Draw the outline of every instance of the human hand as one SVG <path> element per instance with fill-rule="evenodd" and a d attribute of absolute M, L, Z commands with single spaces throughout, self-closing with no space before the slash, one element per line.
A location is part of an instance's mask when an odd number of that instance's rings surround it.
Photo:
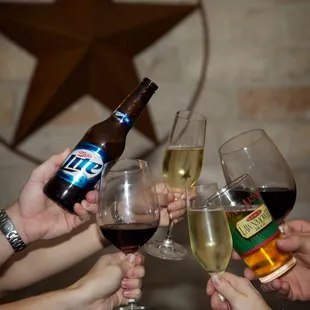
<path fill-rule="evenodd" d="M 169 225 L 170 219 L 174 221 L 174 224 L 181 222 L 184 218 L 186 213 L 186 200 L 182 197 L 176 200 L 175 201 L 176 196 L 172 193 L 168 193 L 167 189 L 164 183 L 156 183 L 156 191 L 158 195 L 158 198 L 161 211 L 160 212 L 160 220 L 159 227 L 165 227 Z M 100 200 L 100 195 L 98 190 L 89 192 L 86 196 L 87 201 L 90 205 L 85 207 L 86 211 L 91 206 L 99 204 Z M 123 213 L 120 203 L 117 210 L 122 217 Z"/>
<path fill-rule="evenodd" d="M 70 214 L 60 207 L 53 201 L 46 196 L 43 191 L 44 186 L 57 171 L 65 159 L 70 153 L 69 148 L 62 153 L 55 155 L 33 170 L 28 180 L 21 191 L 18 201 L 12 206 L 6 209 L 15 226 L 25 243 L 29 243 L 41 239 L 51 239 L 67 233 L 89 219 L 91 214 L 96 213 L 98 205 L 84 199 L 80 204 L 76 202 L 74 209 L 77 215 Z"/>
<path fill-rule="evenodd" d="M 109 310 L 121 305 L 127 304 L 129 299 L 134 299 L 139 300 L 141 297 L 141 279 L 145 276 L 145 271 L 143 265 L 144 257 L 139 253 L 135 255 L 130 254 L 126 257 L 124 253 L 118 252 L 119 253 L 103 255 L 95 265 L 87 274 L 68 289 L 76 290 L 77 294 L 81 300 L 79 302 L 81 309 L 102 310 Z"/>
<path fill-rule="evenodd" d="M 303 301 L 310 300 L 310 289 L 309 285 L 310 271 L 310 222 L 305 220 L 292 220 L 294 221 L 289 221 L 284 224 L 284 232 L 285 236 L 283 239 L 277 240 L 276 244 L 279 249 L 285 252 L 292 252 L 297 261 L 296 266 L 287 273 L 271 282 L 261 286 L 263 291 L 268 292 L 275 292 L 284 297 L 291 300 L 299 300 Z M 246 268 L 244 272 L 245 277 L 250 280 L 254 280 L 256 277 L 253 271 L 248 268 Z M 235 251 L 232 256 L 234 260 L 242 259 Z"/>
<path fill-rule="evenodd" d="M 272 310 L 267 304 L 262 297 L 258 292 L 247 279 L 240 277 L 234 275 L 226 272 L 221 276 L 217 275 L 213 275 L 208 282 L 206 291 L 208 296 L 211 296 L 211 305 L 212 309 L 219 310 L 249 310 L 247 309 L 256 310 Z M 218 292 L 225 297 L 227 301 L 221 301 L 218 295 Z"/>
<path fill-rule="evenodd" d="M 156 191 L 158 194 L 158 198 L 161 211 L 160 212 L 160 220 L 159 227 L 165 227 L 169 225 L 170 220 L 172 220 L 174 224 L 181 222 L 184 218 L 186 213 L 186 200 L 184 196 L 179 198 L 174 194 L 170 192 L 168 193 L 167 187 L 166 187 L 165 183 L 156 183 Z"/>

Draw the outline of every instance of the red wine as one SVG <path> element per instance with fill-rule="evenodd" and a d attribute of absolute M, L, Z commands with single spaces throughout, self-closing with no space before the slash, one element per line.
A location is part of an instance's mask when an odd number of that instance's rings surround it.
<path fill-rule="evenodd" d="M 279 188 L 275 187 L 271 187 L 267 188 L 258 188 L 259 191 L 274 220 L 279 224 L 280 224 L 292 209 L 295 203 L 296 199 L 296 189 Z M 240 201 L 247 198 L 250 194 L 244 191 L 236 189 L 233 194 L 234 198 Z"/>
<path fill-rule="evenodd" d="M 108 225 L 100 226 L 100 229 L 104 237 L 123 252 L 126 254 L 131 253 L 135 253 L 153 236 L 157 229 L 158 225 L 156 224 L 151 224 L 137 223 L 127 224 L 112 224 Z"/>
<path fill-rule="evenodd" d="M 296 189 L 291 189 L 271 187 L 269 188 L 259 188 L 260 193 L 266 204 L 272 216 L 279 225 L 289 213 L 292 209 L 295 203 L 296 199 Z"/>

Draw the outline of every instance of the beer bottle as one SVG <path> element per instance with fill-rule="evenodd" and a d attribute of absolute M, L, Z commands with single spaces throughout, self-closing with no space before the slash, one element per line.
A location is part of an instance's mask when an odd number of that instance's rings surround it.
<path fill-rule="evenodd" d="M 101 122 L 96 124 L 90 128 L 76 146 L 70 155 L 66 158 L 61 167 L 53 178 L 44 186 L 44 193 L 51 199 L 70 212 L 74 214 L 74 204 L 83 200 L 88 192 L 93 189 L 99 180 L 104 163 L 118 159 L 124 151 L 127 134 L 133 126 L 148 102 L 157 89 L 157 85 L 147 78 L 144 78 L 142 82 L 133 90 L 107 119 Z"/>

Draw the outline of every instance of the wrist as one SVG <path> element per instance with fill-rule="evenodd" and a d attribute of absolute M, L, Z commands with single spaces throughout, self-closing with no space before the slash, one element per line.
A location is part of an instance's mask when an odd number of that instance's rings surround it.
<path fill-rule="evenodd" d="M 66 289 L 70 291 L 73 296 L 75 296 L 76 300 L 77 301 L 74 309 L 77 310 L 89 310 L 104 309 L 103 305 L 102 304 L 104 300 L 103 295 L 101 299 L 97 296 L 92 296 L 93 290 L 86 286 L 82 278 L 75 283 Z"/>
<path fill-rule="evenodd" d="M 16 202 L 10 207 L 6 209 L 6 212 L 9 217 L 14 225 L 17 232 L 25 244 L 29 244 L 31 242 L 26 233 L 25 232 L 24 222 L 20 214 L 20 211 L 18 203 Z"/>

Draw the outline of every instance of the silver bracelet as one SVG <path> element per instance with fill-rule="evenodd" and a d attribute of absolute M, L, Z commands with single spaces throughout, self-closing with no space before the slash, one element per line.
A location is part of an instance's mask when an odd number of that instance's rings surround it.
<path fill-rule="evenodd" d="M 5 237 L 8 241 L 16 253 L 17 252 L 22 251 L 26 246 L 26 245 L 16 230 L 16 229 L 13 223 L 7 214 L 7 212 L 3 209 L 1 210 L 0 211 L 0 230 Z"/>

